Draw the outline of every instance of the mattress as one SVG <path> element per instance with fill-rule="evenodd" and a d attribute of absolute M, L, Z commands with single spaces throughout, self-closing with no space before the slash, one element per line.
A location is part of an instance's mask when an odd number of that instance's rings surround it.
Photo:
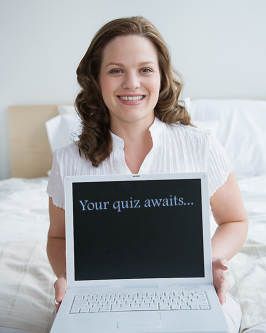
<path fill-rule="evenodd" d="M 46 253 L 46 242 L 49 225 L 48 206 L 48 197 L 46 193 L 48 178 L 25 179 L 17 178 L 13 178 L 6 180 L 0 181 L 0 267 L 1 271 L 0 278 L 0 333 L 21 333 L 25 332 L 46 333 L 50 331 L 54 306 L 54 293 L 53 284 L 56 278 L 49 264 Z M 266 321 L 266 200 L 266 175 L 257 177 L 241 179 L 239 183 L 244 203 L 249 216 L 250 225 L 247 240 L 238 254 L 230 260 L 228 275 L 231 284 L 230 293 L 239 300 L 243 315 L 242 319 L 241 330 L 261 324 Z M 211 230 L 215 232 L 215 222 L 211 218 Z"/>

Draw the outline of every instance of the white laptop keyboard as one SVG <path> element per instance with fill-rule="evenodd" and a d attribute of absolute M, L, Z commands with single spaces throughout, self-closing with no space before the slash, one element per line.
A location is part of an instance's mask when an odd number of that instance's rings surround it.
<path fill-rule="evenodd" d="M 209 310 L 210 306 L 208 300 L 204 291 L 181 291 L 176 292 L 145 292 L 100 294 L 78 295 L 74 296 L 73 304 L 70 310 L 70 314 L 83 313 L 110 312 L 138 311 L 169 310 Z"/>

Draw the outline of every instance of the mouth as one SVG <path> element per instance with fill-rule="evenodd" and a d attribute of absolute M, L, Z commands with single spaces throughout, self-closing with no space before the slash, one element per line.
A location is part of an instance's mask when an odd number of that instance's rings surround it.
<path fill-rule="evenodd" d="M 145 95 L 128 96 L 123 95 L 125 96 L 116 96 L 120 99 L 124 101 L 139 101 L 145 98 Z"/>

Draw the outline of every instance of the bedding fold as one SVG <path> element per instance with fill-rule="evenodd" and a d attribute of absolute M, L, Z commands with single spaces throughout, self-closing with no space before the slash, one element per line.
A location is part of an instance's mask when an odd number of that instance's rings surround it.
<path fill-rule="evenodd" d="M 0 326 L 7 327 L 40 333 L 48 333 L 50 330 L 52 315 L 54 308 L 54 291 L 53 284 L 56 278 L 50 266 L 46 253 L 46 242 L 40 241 L 26 242 L 10 242 L 0 243 L 0 292 L 1 296 L 0 301 Z"/>

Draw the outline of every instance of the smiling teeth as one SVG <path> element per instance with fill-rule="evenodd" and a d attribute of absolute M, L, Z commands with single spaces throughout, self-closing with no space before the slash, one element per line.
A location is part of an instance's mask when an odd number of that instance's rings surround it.
<path fill-rule="evenodd" d="M 124 96 L 120 96 L 119 95 L 120 99 L 127 101 L 136 101 L 140 100 L 144 98 L 145 97 L 141 95 L 141 96 L 128 97 Z"/>

